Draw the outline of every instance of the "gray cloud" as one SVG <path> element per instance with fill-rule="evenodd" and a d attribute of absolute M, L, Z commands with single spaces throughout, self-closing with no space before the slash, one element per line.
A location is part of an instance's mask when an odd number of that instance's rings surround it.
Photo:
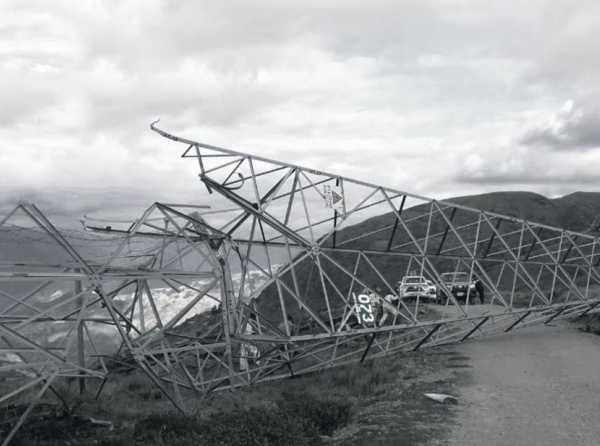
<path fill-rule="evenodd" d="M 0 217 L 7 214 L 21 201 L 32 202 L 54 221 L 59 224 L 69 226 L 78 225 L 78 219 L 86 215 L 98 217 L 104 214 L 113 217 L 125 217 L 134 218 L 141 214 L 143 210 L 152 204 L 148 199 L 148 194 L 142 190 L 125 190 L 117 188 L 59 188 L 46 191 L 24 189 L 5 194 L 0 197 Z M 168 201 L 165 196 L 155 195 L 156 200 Z"/>
<path fill-rule="evenodd" d="M 571 150 L 596 148 L 600 148 L 600 108 L 592 105 L 587 107 L 575 105 L 570 100 L 561 111 L 553 116 L 545 125 L 528 130 L 521 138 L 520 142 L 526 145 L 546 147 L 559 150 Z"/>

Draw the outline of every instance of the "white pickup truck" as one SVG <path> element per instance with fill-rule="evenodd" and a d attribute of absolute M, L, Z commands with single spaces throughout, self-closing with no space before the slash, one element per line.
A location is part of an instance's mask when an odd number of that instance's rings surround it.
<path fill-rule="evenodd" d="M 437 297 L 437 287 L 429 280 L 422 276 L 405 276 L 397 285 L 398 294 L 401 299 L 416 297 L 430 299 L 435 301 Z"/>

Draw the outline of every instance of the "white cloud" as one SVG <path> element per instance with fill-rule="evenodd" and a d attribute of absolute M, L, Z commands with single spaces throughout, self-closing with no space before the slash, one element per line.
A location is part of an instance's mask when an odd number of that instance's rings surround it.
<path fill-rule="evenodd" d="M 518 8 L 503 2 L 491 5 L 465 1 L 424 2 L 362 1 L 343 2 L 313 1 L 292 4 L 277 1 L 245 2 L 128 1 L 113 3 L 92 0 L 79 2 L 4 2 L 0 7 L 0 169 L 1 203 L 24 194 L 59 196 L 57 191 L 95 190 L 71 197 L 73 214 L 98 202 L 99 191 L 109 186 L 112 194 L 123 193 L 136 209 L 142 201 L 152 202 L 158 197 L 196 200 L 201 192 L 193 163 L 178 159 L 179 151 L 149 132 L 148 124 L 159 116 L 164 127 L 204 141 L 310 166 L 329 165 L 331 170 L 422 194 L 470 193 L 502 184 L 525 185 L 543 193 L 548 188 L 530 168 L 554 173 L 565 167 L 562 157 L 520 143 L 522 133 L 548 123 L 548 116 L 555 115 L 558 136 L 591 127 L 596 109 L 575 99 L 570 107 L 556 113 L 566 101 L 595 94 L 599 70 L 595 33 L 600 21 L 593 1 L 569 7 L 561 2 L 535 1 Z M 574 153 L 565 163 L 576 172 L 588 175 L 585 163 L 597 162 L 593 153 Z M 562 193 L 579 186 L 575 177 L 563 173 L 556 177 Z M 568 136 L 571 145 L 586 144 L 589 139 Z M 135 190 L 135 198 L 125 192 Z"/>

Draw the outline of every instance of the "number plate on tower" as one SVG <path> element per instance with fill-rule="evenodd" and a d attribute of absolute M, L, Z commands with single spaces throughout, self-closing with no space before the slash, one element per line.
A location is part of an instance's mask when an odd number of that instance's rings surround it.
<path fill-rule="evenodd" d="M 367 324 L 372 324 L 375 322 L 374 309 L 369 296 L 365 294 L 360 294 L 357 296 L 353 293 L 357 318 L 359 323 L 364 325 Z"/>

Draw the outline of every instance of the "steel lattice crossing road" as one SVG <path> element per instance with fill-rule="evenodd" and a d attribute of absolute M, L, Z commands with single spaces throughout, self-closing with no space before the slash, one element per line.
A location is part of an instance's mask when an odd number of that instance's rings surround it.
<path fill-rule="evenodd" d="M 111 376 L 112 363 L 128 364 L 140 368 L 179 410 L 188 412 L 194 401 L 210 392 L 288 377 L 379 356 L 447 344 L 595 311 L 600 302 L 599 240 L 593 236 L 421 196 L 320 171 L 205 144 L 167 134 L 153 125 L 152 130 L 186 148 L 182 157 L 198 165 L 200 179 L 218 207 L 155 203 L 135 221 L 106 224 L 88 220 L 85 232 L 59 231 L 34 204 L 21 203 L 0 222 L 0 403 L 6 407 L 26 400 L 27 408 L 17 414 L 2 443 L 7 445 L 33 408 L 46 394 L 60 397 L 60 380 L 77 380 L 82 392 L 89 383 L 101 397 L 103 385 Z"/>

